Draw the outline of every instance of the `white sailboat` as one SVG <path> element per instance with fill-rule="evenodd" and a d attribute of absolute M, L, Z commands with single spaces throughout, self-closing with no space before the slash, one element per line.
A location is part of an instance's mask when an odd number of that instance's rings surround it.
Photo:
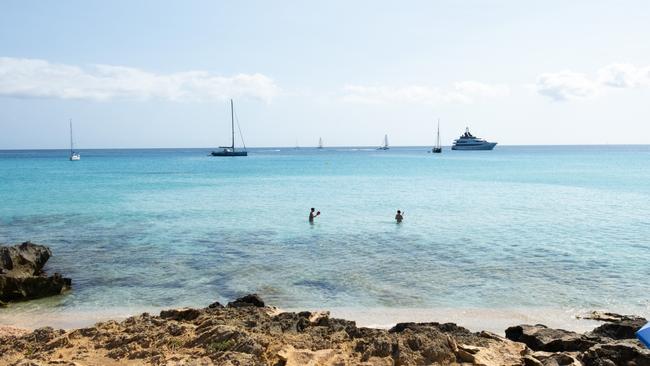
<path fill-rule="evenodd" d="M 390 149 L 388 143 L 388 137 L 389 136 L 385 135 L 383 145 L 376 149 L 379 150 L 388 150 Z"/>
<path fill-rule="evenodd" d="M 322 138 L 319 137 L 318 148 L 319 149 L 323 149 L 323 142 Z"/>
<path fill-rule="evenodd" d="M 72 123 L 71 118 L 69 122 L 70 130 L 70 153 L 69 160 L 72 161 L 77 161 L 81 158 L 79 153 L 74 151 L 73 135 L 72 128 Z"/>
<path fill-rule="evenodd" d="M 432 153 L 441 153 L 442 151 L 442 149 L 440 141 L 439 121 L 439 119 L 438 118 L 437 136 L 435 145 L 432 149 Z"/>

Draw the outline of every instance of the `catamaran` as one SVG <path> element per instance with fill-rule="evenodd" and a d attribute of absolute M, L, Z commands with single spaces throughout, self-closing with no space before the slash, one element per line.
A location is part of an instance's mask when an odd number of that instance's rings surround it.
<path fill-rule="evenodd" d="M 438 118 L 437 134 L 436 143 L 435 145 L 432 149 L 432 153 L 441 153 L 442 151 L 442 149 L 440 141 L 439 121 L 439 119 Z"/>
<path fill-rule="evenodd" d="M 235 146 L 235 142 L 234 119 L 234 108 L 233 101 L 231 98 L 230 102 L 231 106 L 231 131 L 232 141 L 231 146 L 220 146 L 219 148 L 224 149 L 221 151 L 212 151 L 211 154 L 213 156 L 224 157 L 247 156 L 247 152 L 245 146 L 243 146 L 243 151 L 236 151 Z M 240 132 L 241 135 L 241 129 Z"/>
<path fill-rule="evenodd" d="M 377 148 L 377 150 L 388 150 L 390 149 L 388 143 L 388 139 L 387 135 L 385 135 L 383 145 Z"/>
<path fill-rule="evenodd" d="M 319 137 L 318 147 L 316 148 L 320 149 L 323 149 L 323 142 L 322 138 Z"/>
<path fill-rule="evenodd" d="M 72 161 L 77 161 L 81 158 L 79 153 L 74 151 L 73 136 L 72 127 L 72 123 L 71 118 L 69 122 L 70 130 L 70 153 L 69 160 Z"/>
<path fill-rule="evenodd" d="M 498 144 L 495 142 L 489 142 L 481 138 L 476 137 L 471 134 L 468 127 L 467 127 L 464 134 L 454 141 L 452 146 L 452 150 L 491 150 Z"/>

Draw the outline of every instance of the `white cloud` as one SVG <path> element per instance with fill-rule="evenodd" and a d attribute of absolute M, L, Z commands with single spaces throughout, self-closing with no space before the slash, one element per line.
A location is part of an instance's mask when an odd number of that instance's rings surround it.
<path fill-rule="evenodd" d="M 598 79 L 601 84 L 611 87 L 624 88 L 642 87 L 650 85 L 650 67 L 637 67 L 631 64 L 617 63 L 601 68 L 598 72 Z"/>
<path fill-rule="evenodd" d="M 599 92 L 599 84 L 593 81 L 583 74 L 566 71 L 555 73 L 546 73 L 541 75 L 537 78 L 536 85 L 537 92 L 542 95 L 546 96 L 558 101 L 563 100 L 585 98 L 591 97 L 595 95 Z"/>
<path fill-rule="evenodd" d="M 250 97 L 269 101 L 279 94 L 280 90 L 273 80 L 262 74 L 239 74 L 231 76 L 222 76 L 203 71 L 192 71 L 164 74 L 158 74 L 130 67 L 106 65 L 94 65 L 84 68 L 72 65 L 54 64 L 44 60 L 0 57 L 0 96 L 28 98 L 84 99 L 104 101 L 113 99 L 132 100 L 141 100 L 158 99 L 172 101 L 206 101 L 226 99 L 230 97 Z"/>
<path fill-rule="evenodd" d="M 447 89 L 443 89 L 436 87 L 417 85 L 413 85 L 400 87 L 384 86 L 350 85 L 345 86 L 343 100 L 348 102 L 374 104 L 395 103 L 405 103 L 435 105 L 453 103 L 471 103 L 481 98 L 485 98 L 500 97 L 509 95 L 509 88 L 504 85 L 494 85 L 486 84 L 474 81 L 462 81 L 454 84 L 453 88 Z"/>
<path fill-rule="evenodd" d="M 631 64 L 616 63 L 601 68 L 597 72 L 595 77 L 591 77 L 585 74 L 568 71 L 563 71 L 555 73 L 545 73 L 540 75 L 537 79 L 535 86 L 536 91 L 540 94 L 551 98 L 557 101 L 591 98 L 603 94 L 613 88 L 621 89 L 628 88 L 634 88 L 650 86 L 650 67 L 638 67 Z"/>

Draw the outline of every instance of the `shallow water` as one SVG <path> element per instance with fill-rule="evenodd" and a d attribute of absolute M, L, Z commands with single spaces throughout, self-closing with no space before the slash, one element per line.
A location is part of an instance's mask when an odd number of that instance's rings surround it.
<path fill-rule="evenodd" d="M 425 148 L 395 148 L 385 152 L 366 149 L 253 149 L 247 158 L 211 158 L 201 149 L 145 150 L 83 150 L 81 162 L 69 162 L 65 151 L 0 151 L 0 242 L 13 243 L 28 240 L 49 245 L 55 252 L 47 267 L 73 278 L 74 290 L 67 295 L 0 309 L 0 322 L 78 312 L 103 314 L 186 305 L 206 305 L 216 300 L 225 301 L 247 292 L 256 292 L 273 305 L 286 308 L 423 309 L 491 310 L 550 309 L 550 313 L 599 309 L 650 314 L 650 252 L 650 146 L 500 147 L 490 152 L 445 152 L 440 155 L 427 153 Z M 307 223 L 308 207 L 315 207 L 323 213 L 313 226 Z M 393 220 L 395 209 L 405 210 L 405 221 L 398 226 Z"/>

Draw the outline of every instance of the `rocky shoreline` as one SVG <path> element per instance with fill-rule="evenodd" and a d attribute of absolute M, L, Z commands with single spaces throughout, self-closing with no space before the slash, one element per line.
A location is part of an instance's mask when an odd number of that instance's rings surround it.
<path fill-rule="evenodd" d="M 282 312 L 265 304 L 257 295 L 247 295 L 224 306 L 216 302 L 203 309 L 188 308 L 164 310 L 157 316 L 146 313 L 120 321 L 105 321 L 90 327 L 65 331 L 47 327 L 29 331 L 0 331 L 0 365 L 270 365 L 274 366 L 313 365 L 515 365 L 535 366 L 568 365 L 608 366 L 615 365 L 641 366 L 650 365 L 650 350 L 645 349 L 634 337 L 634 332 L 646 322 L 644 318 L 594 312 L 590 317 L 604 323 L 591 331 L 583 334 L 537 325 L 520 325 L 507 328 L 505 338 L 489 332 L 471 332 L 452 323 L 399 323 L 389 330 L 358 327 L 353 321 L 331 318 L 327 312 Z"/>
<path fill-rule="evenodd" d="M 22 301 L 57 295 L 69 289 L 71 285 L 71 279 L 64 277 L 58 273 L 48 277 L 42 269 L 53 254 L 48 247 L 29 242 L 25 242 L 19 245 L 11 246 L 0 246 L 0 306 L 4 306 L 6 302 Z"/>

